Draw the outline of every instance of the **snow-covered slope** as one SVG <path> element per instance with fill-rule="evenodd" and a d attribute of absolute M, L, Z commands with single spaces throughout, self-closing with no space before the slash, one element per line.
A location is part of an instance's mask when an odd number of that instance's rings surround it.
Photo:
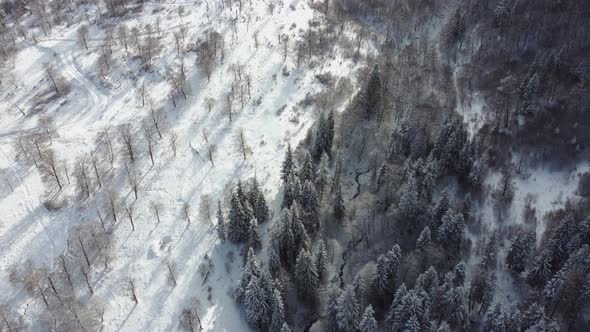
<path fill-rule="evenodd" d="M 278 44 L 278 34 L 288 34 L 292 42 L 317 14 L 302 0 L 293 0 L 275 8 L 272 15 L 264 1 L 254 0 L 241 10 L 220 7 L 219 2 L 145 2 L 144 8 L 98 26 L 94 23 L 89 26 L 89 52 L 78 43 L 77 30 L 86 22 L 55 26 L 50 36 L 38 38 L 38 43 L 21 39 L 13 70 L 14 85 L 3 85 L 0 109 L 0 165 L 14 192 L 6 184 L 0 192 L 0 301 L 22 315 L 30 329 L 41 329 L 37 317 L 45 308 L 43 302 L 9 280 L 11 269 L 30 259 L 36 267 L 45 267 L 51 271 L 58 268 L 57 256 L 66 250 L 68 238 L 75 227 L 98 220 L 97 210 L 103 210 L 107 193 L 117 192 L 121 206 L 134 206 L 134 232 L 122 208 L 114 232 L 115 241 L 112 263 L 107 267 L 92 267 L 89 277 L 94 293 L 90 302 L 86 288 L 75 289 L 88 302 L 106 304 L 103 328 L 107 331 L 153 331 L 176 330 L 183 309 L 197 303 L 203 326 L 206 330 L 245 330 L 239 311 L 229 293 L 240 275 L 241 259 L 236 246 L 219 243 L 215 230 L 215 218 L 208 219 L 198 212 L 202 197 L 209 194 L 213 203 L 225 197 L 229 184 L 255 176 L 263 186 L 267 199 L 272 201 L 278 190 L 279 167 L 287 144 L 303 139 L 317 110 L 296 105 L 309 94 L 322 89 L 314 75 L 327 71 L 347 75 L 356 68 L 351 62 L 338 57 L 312 69 L 303 64 L 299 69 L 290 56 L 284 61 L 282 44 Z M 117 126 L 130 122 L 139 158 L 133 167 L 140 178 L 139 198 L 135 200 L 125 173 L 124 158 L 118 151 L 114 167 L 108 169 L 104 185 L 87 199 L 79 200 L 75 194 L 74 179 L 60 192 L 46 193 L 38 171 L 31 162 L 16 158 L 18 137 L 42 130 L 40 119 L 42 115 L 52 118 L 57 132 L 50 145 L 72 173 L 76 159 L 93 150 L 96 135 L 109 128 L 112 136 L 119 136 Z M 110 73 L 104 79 L 99 76 L 96 63 L 105 25 L 122 22 L 129 27 L 148 24 L 159 25 L 162 50 L 147 73 L 141 68 L 140 61 L 119 45 L 113 48 Z M 223 34 L 225 42 L 225 59 L 215 67 L 210 80 L 196 67 L 194 51 L 177 56 L 173 35 L 183 25 L 187 27 L 187 46 L 210 28 Z M 149 107 L 142 107 L 136 91 L 142 83 L 165 118 L 164 138 L 157 139 L 152 167 L 140 122 L 149 114 Z M 225 96 L 231 90 L 233 65 L 242 65 L 251 77 L 251 96 L 242 108 L 235 101 L 232 122 L 227 121 Z M 185 65 L 190 89 L 187 99 L 176 97 L 176 107 L 169 101 L 166 68 L 177 68 L 182 61 Z M 70 85 L 71 91 L 63 97 L 42 101 L 49 87 L 44 71 L 45 63 L 51 63 Z M 242 128 L 251 150 L 245 161 L 233 146 L 234 134 Z M 62 209 L 49 211 L 43 202 L 49 197 L 68 200 Z M 176 287 L 170 284 L 166 260 L 176 264 Z M 198 271 L 209 256 L 214 267 L 206 278 Z M 178 135 L 178 154 L 174 157 L 169 146 L 172 131 Z M 161 204 L 161 222 L 157 224 L 151 206 L 152 201 Z M 133 279 L 137 292 L 138 304 L 130 298 L 127 285 Z M 91 23 L 99 17 L 96 10 L 83 7 L 80 12 L 89 11 Z M 215 146 L 214 165 L 206 158 L 210 146 Z M 185 221 L 184 203 L 189 203 L 190 224 Z M 210 113 L 206 104 L 207 97 L 215 99 Z M 16 106 L 24 110 L 26 117 L 16 110 Z M 182 16 L 178 14 L 180 5 L 185 10 Z M 255 48 L 254 35 L 259 39 Z M 277 112 L 285 104 L 285 111 Z"/>

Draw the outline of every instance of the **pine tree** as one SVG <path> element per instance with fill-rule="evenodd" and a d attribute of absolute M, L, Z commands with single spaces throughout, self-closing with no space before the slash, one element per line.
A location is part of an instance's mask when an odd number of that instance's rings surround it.
<path fill-rule="evenodd" d="M 427 225 L 422 231 L 419 236 L 416 242 L 416 248 L 419 249 L 424 249 L 430 244 L 431 240 L 431 233 L 430 229 Z"/>
<path fill-rule="evenodd" d="M 331 330 L 335 330 L 338 326 L 337 322 L 338 320 L 337 316 L 339 308 L 338 300 L 342 292 L 338 286 L 337 286 L 335 281 L 331 281 L 333 282 L 328 286 L 326 294 L 326 307 L 327 317 L 326 321 Z"/>
<path fill-rule="evenodd" d="M 443 216 L 441 225 L 438 229 L 438 240 L 447 247 L 457 249 L 462 245 L 464 234 L 465 225 L 463 215 L 459 213 L 454 213 L 451 211 L 449 211 Z"/>
<path fill-rule="evenodd" d="M 318 197 L 315 189 L 311 181 L 307 181 L 303 187 L 301 198 L 301 203 L 305 210 L 305 215 L 306 225 L 310 231 L 315 231 L 319 229 L 320 217 L 320 206 Z"/>
<path fill-rule="evenodd" d="M 269 212 L 269 208 L 263 193 L 262 192 L 259 187 L 258 181 L 257 181 L 256 176 L 253 180 L 251 188 L 249 194 L 249 201 L 251 206 L 253 210 L 253 214 L 259 223 L 263 223 L 268 220 Z"/>
<path fill-rule="evenodd" d="M 333 147 L 334 131 L 335 123 L 333 110 L 330 110 L 330 111 L 326 120 L 327 126 L 326 144 L 324 152 L 328 155 L 331 155 L 332 145 Z"/>
<path fill-rule="evenodd" d="M 284 306 L 283 299 L 279 291 L 275 288 L 272 293 L 271 310 L 271 316 L 269 330 L 271 332 L 281 332 L 282 328 L 285 323 L 285 310 Z"/>
<path fill-rule="evenodd" d="M 412 175 L 403 187 L 399 202 L 399 206 L 400 212 L 403 217 L 412 219 L 419 213 L 418 190 L 416 180 Z"/>
<path fill-rule="evenodd" d="M 522 273 L 525 269 L 527 262 L 534 245 L 535 241 L 535 236 L 532 232 L 526 233 L 523 232 L 517 235 L 512 241 L 506 256 L 506 263 L 512 272 L 518 274 Z"/>
<path fill-rule="evenodd" d="M 321 156 L 320 161 L 318 168 L 316 172 L 316 185 L 318 189 L 319 197 L 320 201 L 323 197 L 323 194 L 329 181 L 330 171 L 329 159 L 328 155 L 324 152 Z"/>
<path fill-rule="evenodd" d="M 376 64 L 370 74 L 366 89 L 365 98 L 365 105 L 367 118 L 370 119 L 372 115 L 376 114 L 378 112 L 381 105 L 381 100 L 382 86 L 378 64 L 377 66 Z"/>
<path fill-rule="evenodd" d="M 360 308 L 355 294 L 354 289 L 351 285 L 348 285 L 339 297 L 337 302 L 338 304 L 338 310 L 336 316 L 337 321 L 336 322 L 338 327 L 341 331 L 348 332 L 352 332 L 356 331 L 359 315 Z"/>
<path fill-rule="evenodd" d="M 291 147 L 291 145 L 289 144 L 286 151 L 284 160 L 283 161 L 281 171 L 281 179 L 282 179 L 285 184 L 289 179 L 296 171 L 296 167 L 294 163 L 293 155 Z"/>
<path fill-rule="evenodd" d="M 242 275 L 240 282 L 240 295 L 244 295 L 249 284 L 253 276 L 259 277 L 261 274 L 260 266 L 259 265 L 258 260 L 252 248 L 249 249 L 247 256 L 246 263 L 243 270 Z"/>
<path fill-rule="evenodd" d="M 313 165 L 311 157 L 308 152 L 306 156 L 299 172 L 299 178 L 301 183 L 305 183 L 308 181 L 312 181 L 315 173 L 313 167 Z"/>
<path fill-rule="evenodd" d="M 334 170 L 331 187 L 331 193 L 340 189 L 340 181 L 344 166 L 344 158 L 341 149 L 339 149 L 336 155 L 335 160 L 335 165 Z"/>
<path fill-rule="evenodd" d="M 251 277 L 245 292 L 244 300 L 245 314 L 248 325 L 254 328 L 262 329 L 267 325 L 271 312 L 268 295 L 264 288 L 264 282 L 265 275 L 261 275 L 260 277 L 254 276 Z"/>
<path fill-rule="evenodd" d="M 447 190 L 445 189 L 441 192 L 441 197 L 436 206 L 434 212 L 432 223 L 432 225 L 435 225 L 435 231 L 442 223 L 442 219 L 445 214 L 446 214 L 450 207 L 450 203 Z"/>
<path fill-rule="evenodd" d="M 280 255 L 284 263 L 290 266 L 296 261 L 294 256 L 296 245 L 295 236 L 293 232 L 291 211 L 285 208 L 282 213 L 279 228 L 279 249 Z"/>
<path fill-rule="evenodd" d="M 310 248 L 311 242 L 307 232 L 303 224 L 302 215 L 299 204 L 294 204 L 291 208 L 291 224 L 294 236 L 295 243 L 297 251 L 300 247 Z"/>
<path fill-rule="evenodd" d="M 336 220 L 341 221 L 344 217 L 345 213 L 345 209 L 341 188 L 339 187 L 336 192 L 335 199 L 334 197 L 333 213 Z"/>
<path fill-rule="evenodd" d="M 391 283 L 394 278 L 400 262 L 401 255 L 401 251 L 400 246 L 396 244 L 390 251 L 385 254 L 381 255 L 378 259 L 377 263 L 377 267 L 372 279 L 372 284 L 375 289 L 381 294 L 387 294 L 391 288 Z"/>
<path fill-rule="evenodd" d="M 285 184 L 283 196 L 283 200 L 281 206 L 283 208 L 290 208 L 292 204 L 296 201 L 300 199 L 301 193 L 301 185 L 298 177 L 290 176 Z"/>
<path fill-rule="evenodd" d="M 315 160 L 317 160 L 321 157 L 322 153 L 326 152 L 328 136 L 328 124 L 326 119 L 324 113 L 321 113 L 317 123 L 317 128 L 315 132 L 314 139 L 314 143 L 312 149 L 312 153 Z"/>
<path fill-rule="evenodd" d="M 269 272 L 272 276 L 276 276 L 278 273 L 280 269 L 280 265 L 279 246 L 278 241 L 275 237 L 271 238 L 270 244 L 268 250 L 268 264 Z"/>
<path fill-rule="evenodd" d="M 325 244 L 325 242 L 322 238 L 320 241 L 318 252 L 316 256 L 316 269 L 318 273 L 319 279 L 321 280 L 325 273 L 327 265 L 327 252 Z"/>
<path fill-rule="evenodd" d="M 248 242 L 247 240 L 248 247 L 258 250 L 259 249 L 261 245 L 261 241 L 260 237 L 258 233 L 258 224 L 256 218 L 252 218 L 249 225 L 248 234 Z"/>
<path fill-rule="evenodd" d="M 217 232 L 220 239 L 222 243 L 225 242 L 226 237 L 225 232 L 225 223 L 220 201 L 218 201 L 217 214 Z"/>
<path fill-rule="evenodd" d="M 287 323 L 284 323 L 280 331 L 281 332 L 291 332 L 291 330 L 288 325 Z"/>
<path fill-rule="evenodd" d="M 368 305 L 362 317 L 359 327 L 360 332 L 376 332 L 377 330 L 377 322 L 374 317 L 374 312 L 371 305 Z"/>
<path fill-rule="evenodd" d="M 248 218 L 248 214 L 244 207 L 238 198 L 238 194 L 232 194 L 230 202 L 230 207 L 229 222 L 227 231 L 228 233 L 228 237 L 231 242 L 238 243 L 245 241 L 247 239 L 249 224 L 250 219 Z"/>
<path fill-rule="evenodd" d="M 315 264 L 311 253 L 304 248 L 302 248 L 299 253 L 296 263 L 295 276 L 298 293 L 302 299 L 310 301 L 314 299 L 316 295 L 316 291 L 319 283 L 319 278 Z"/>

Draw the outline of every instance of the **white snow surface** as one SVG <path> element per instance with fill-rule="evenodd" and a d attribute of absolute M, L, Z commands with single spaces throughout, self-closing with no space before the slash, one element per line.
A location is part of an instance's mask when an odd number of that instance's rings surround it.
<path fill-rule="evenodd" d="M 279 169 L 287 143 L 297 144 L 305 135 L 317 111 L 310 107 L 304 109 L 295 105 L 308 94 L 320 91 L 321 87 L 313 75 L 327 71 L 347 77 L 358 65 L 338 56 L 312 69 L 304 66 L 298 70 L 290 58 L 285 61 L 277 37 L 279 32 L 289 34 L 292 40 L 298 39 L 298 31 L 317 15 L 303 0 L 290 0 L 270 14 L 264 1 L 252 0 L 252 7 L 245 5 L 241 15 L 235 7 L 231 12 L 207 1 L 187 2 L 147 2 L 141 11 L 129 14 L 123 19 L 128 27 L 154 22 L 160 16 L 162 52 L 150 72 L 143 72 L 137 60 L 130 59 L 120 47 L 114 47 L 112 70 L 104 85 L 96 73 L 97 52 L 93 51 L 104 32 L 93 23 L 90 27 L 90 52 L 83 49 L 76 40 L 79 24 L 56 26 L 49 37 L 39 37 L 39 42 L 19 41 L 19 49 L 13 69 L 15 86 L 4 85 L 0 92 L 3 102 L 0 106 L 0 167 L 14 187 L 13 193 L 4 185 L 0 191 L 0 301 L 21 313 L 27 312 L 25 319 L 32 331 L 41 327 L 35 319 L 44 306 L 8 280 L 11 268 L 30 260 L 37 266 L 52 269 L 56 256 L 64 252 L 69 231 L 81 224 L 97 219 L 96 209 L 102 207 L 106 191 L 101 190 L 82 202 L 74 198 L 74 182 L 57 195 L 68 196 L 70 203 L 60 210 L 50 211 L 43 204 L 46 194 L 38 171 L 31 163 L 16 160 L 14 143 L 21 131 L 36 130 L 41 114 L 53 117 L 59 135 L 51 145 L 72 170 L 76 158 L 92 149 L 95 135 L 108 127 L 117 136 L 116 126 L 130 122 L 136 127 L 135 138 L 143 137 L 139 122 L 148 114 L 148 107 L 142 108 L 135 89 L 144 81 L 156 105 L 163 108 L 168 133 L 172 130 L 179 135 L 179 156 L 173 157 L 165 137 L 156 146 L 155 166 L 151 166 L 144 143 L 136 143 L 140 156 L 135 166 L 141 175 L 139 198 L 135 203 L 135 229 L 133 233 L 123 211 L 116 227 L 116 257 L 108 269 L 94 268 L 90 276 L 97 297 L 107 304 L 104 331 L 165 331 L 181 329 L 178 323 L 181 312 L 195 296 L 201 304 L 203 328 L 212 331 L 247 331 L 238 306 L 228 293 L 240 277 L 242 263 L 237 246 L 219 243 L 214 226 L 215 218 L 210 222 L 199 216 L 197 211 L 201 195 L 210 194 L 215 202 L 226 194 L 226 184 L 256 176 L 262 185 L 268 201 L 274 200 L 279 186 Z M 195 65 L 195 53 L 186 53 L 183 59 L 177 56 L 172 34 L 182 23 L 188 27 L 189 40 L 196 40 L 207 28 L 214 28 L 225 36 L 226 52 L 224 62 L 215 68 L 210 82 Z M 237 109 L 230 124 L 224 112 L 224 96 L 230 89 L 232 64 L 242 64 L 252 77 L 252 98 L 242 110 Z M 63 98 L 49 101 L 37 112 L 31 112 L 36 94 L 48 88 L 42 65 L 51 62 L 71 85 L 71 92 Z M 192 89 L 187 101 L 179 99 L 175 109 L 166 97 L 170 87 L 164 80 L 166 67 L 184 61 Z M 127 204 L 135 201 L 122 164 L 121 157 L 106 180 Z M 233 134 L 242 127 L 252 151 L 245 162 L 232 146 Z M 214 268 L 205 285 L 198 270 L 205 254 L 212 258 Z M 178 268 L 177 287 L 170 287 L 163 259 L 175 262 Z M 156 200 L 164 206 L 161 223 L 157 225 L 148 205 Z M 136 283 L 139 303 L 135 304 L 123 288 L 131 277 Z M 202 133 L 206 129 L 209 144 L 216 146 L 215 167 L 206 160 L 207 145 Z M 181 212 L 184 201 L 191 204 L 192 222 L 188 227 Z M 229 251 L 234 251 L 236 257 L 229 274 L 225 265 Z M 217 100 L 210 114 L 204 104 L 208 96 Z M 186 14 L 180 19 L 177 13 L 178 5 L 184 5 Z M 259 49 L 254 48 L 253 33 L 258 32 Z M 18 105 L 28 113 L 24 118 L 13 106 Z M 285 104 L 287 109 L 278 116 L 275 111 Z M 239 39 L 232 43 L 232 25 Z M 290 70 L 290 76 L 281 75 L 285 66 Z M 212 293 L 211 300 L 207 299 L 209 285 Z M 253 104 L 260 97 L 261 105 Z"/>

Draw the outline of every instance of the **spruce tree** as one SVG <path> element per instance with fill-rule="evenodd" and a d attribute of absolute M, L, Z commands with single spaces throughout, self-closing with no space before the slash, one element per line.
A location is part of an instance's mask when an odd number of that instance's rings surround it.
<path fill-rule="evenodd" d="M 506 263 L 512 272 L 519 274 L 524 271 L 531 252 L 534 246 L 535 240 L 535 234 L 531 232 L 525 233 L 524 232 L 517 235 L 512 241 L 506 256 Z"/>
<path fill-rule="evenodd" d="M 324 152 L 321 156 L 320 161 L 318 168 L 316 172 L 316 181 L 315 183 L 317 187 L 319 195 L 319 199 L 322 200 L 324 191 L 329 182 L 330 170 L 329 159 L 328 155 Z"/>
<path fill-rule="evenodd" d="M 291 330 L 286 322 L 285 322 L 282 327 L 280 331 L 281 332 L 291 332 Z"/>
<path fill-rule="evenodd" d="M 465 225 L 463 215 L 459 213 L 455 213 L 449 210 L 443 217 L 441 226 L 438 228 L 438 232 L 437 239 L 444 245 L 448 248 L 458 249 L 461 245 L 463 241 Z"/>
<path fill-rule="evenodd" d="M 337 221 L 341 221 L 344 217 L 345 213 L 345 208 L 341 190 L 339 186 L 336 192 L 336 194 L 334 199 L 333 212 L 334 216 Z"/>
<path fill-rule="evenodd" d="M 249 221 L 248 214 L 238 198 L 237 194 L 232 193 L 230 204 L 229 222 L 228 224 L 227 231 L 229 240 L 234 243 L 239 243 L 245 241 L 247 238 L 249 225 Z"/>
<path fill-rule="evenodd" d="M 218 199 L 217 216 L 217 231 L 219 238 L 223 244 L 224 241 L 225 243 L 226 235 L 225 223 L 220 201 Z"/>
<path fill-rule="evenodd" d="M 399 265 L 401 257 L 401 251 L 400 246 L 396 244 L 391 250 L 386 253 L 381 255 L 378 259 L 377 263 L 377 267 L 372 279 L 372 284 L 375 289 L 381 294 L 387 294 L 391 288 L 392 290 L 391 284 Z"/>
<path fill-rule="evenodd" d="M 258 224 L 256 218 L 252 218 L 249 225 L 248 234 L 248 239 L 247 241 L 248 247 L 252 248 L 256 250 L 260 249 L 261 244 L 261 240 L 259 235 L 258 232 Z"/>
<path fill-rule="evenodd" d="M 256 256 L 253 249 L 250 247 L 247 256 L 246 263 L 244 267 L 240 281 L 240 294 L 243 295 L 245 294 L 247 287 L 250 281 L 253 276 L 260 276 L 261 272 L 257 257 Z"/>
<path fill-rule="evenodd" d="M 262 329 L 267 326 L 271 311 L 268 295 L 269 296 L 264 288 L 265 281 L 263 279 L 267 277 L 264 274 L 259 277 L 255 276 L 251 277 L 244 296 L 244 305 L 247 324 L 253 328 Z"/>
<path fill-rule="evenodd" d="M 424 249 L 430 244 L 431 240 L 431 233 L 430 229 L 427 225 L 422 231 L 419 236 L 416 242 L 416 248 L 419 249 Z"/>
<path fill-rule="evenodd" d="M 314 177 L 314 173 L 313 164 L 311 157 L 308 152 L 306 156 L 299 172 L 299 178 L 301 183 L 303 184 L 307 182 L 308 181 L 312 181 Z"/>
<path fill-rule="evenodd" d="M 281 216 L 279 228 L 279 244 L 280 242 L 279 248 L 280 256 L 284 263 L 291 267 L 295 260 L 295 256 L 294 256 L 296 245 L 295 236 L 293 232 L 291 210 L 284 208 Z"/>
<path fill-rule="evenodd" d="M 412 175 L 403 187 L 399 202 L 399 207 L 401 215 L 406 218 L 412 219 L 417 216 L 419 212 L 418 191 L 416 180 Z"/>
<path fill-rule="evenodd" d="M 282 327 L 285 323 L 285 310 L 284 306 L 283 299 L 279 291 L 275 287 L 272 292 L 271 307 L 271 316 L 269 328 L 269 332 L 281 332 Z"/>
<path fill-rule="evenodd" d="M 304 248 L 303 247 L 300 251 L 296 261 L 295 276 L 298 293 L 301 298 L 311 302 L 315 298 L 317 289 L 319 282 L 319 278 L 315 264 L 311 253 Z"/>
<path fill-rule="evenodd" d="M 328 124 L 325 117 L 324 113 L 321 113 L 317 123 L 317 128 L 315 132 L 314 139 L 314 143 L 312 149 L 312 153 L 315 160 L 319 160 L 322 154 L 326 152 L 327 143 L 328 137 Z"/>
<path fill-rule="evenodd" d="M 278 239 L 274 237 L 272 237 L 269 245 L 268 252 L 268 266 L 269 272 L 273 277 L 277 275 L 280 269 L 280 260 Z"/>
<path fill-rule="evenodd" d="M 322 238 L 320 241 L 318 252 L 316 256 L 316 267 L 320 280 L 324 275 L 326 270 L 327 264 L 327 252 L 325 244 L 325 242 Z"/>
<path fill-rule="evenodd" d="M 315 189 L 311 181 L 307 181 L 303 187 L 301 198 L 301 203 L 305 210 L 305 224 L 310 231 L 315 231 L 319 229 L 320 217 L 320 206 L 318 197 Z"/>
<path fill-rule="evenodd" d="M 371 72 L 369 76 L 369 80 L 366 87 L 365 96 L 365 107 L 367 118 L 370 119 L 375 114 L 379 111 L 381 104 L 381 100 L 382 86 L 379 69 L 378 65 L 375 65 Z"/>
<path fill-rule="evenodd" d="M 338 327 L 341 331 L 348 332 L 355 332 L 358 325 L 360 307 L 353 287 L 350 285 L 348 285 L 339 297 L 337 302 L 338 306 L 336 317 L 336 322 Z"/>
<path fill-rule="evenodd" d="M 359 328 L 360 332 L 376 332 L 377 330 L 377 322 L 374 317 L 374 310 L 373 310 L 371 305 L 369 305 L 364 312 L 361 321 L 359 325 Z"/>
<path fill-rule="evenodd" d="M 255 176 L 252 183 L 249 194 L 249 201 L 253 211 L 255 217 L 259 223 L 263 223 L 268 220 L 269 212 L 269 208 L 266 201 L 264 195 L 260 189 L 260 188 L 257 180 Z"/>
<path fill-rule="evenodd" d="M 281 169 L 281 179 L 285 184 L 291 176 L 296 172 L 293 155 L 291 147 L 291 145 L 289 144 L 286 151 L 284 160 L 283 161 Z"/>

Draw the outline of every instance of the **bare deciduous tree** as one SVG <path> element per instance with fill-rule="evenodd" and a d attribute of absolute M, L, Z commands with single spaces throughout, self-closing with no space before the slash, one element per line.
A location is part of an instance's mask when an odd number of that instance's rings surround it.
<path fill-rule="evenodd" d="M 177 284 L 177 269 L 176 264 L 168 259 L 167 259 L 163 262 L 166 267 L 168 271 L 168 275 L 169 283 L 170 281 L 172 287 L 175 287 Z"/>
<path fill-rule="evenodd" d="M 208 220 L 210 224 L 212 223 L 211 219 L 212 209 L 212 199 L 210 195 L 209 194 L 205 194 L 201 196 L 201 198 L 199 206 L 199 213 L 202 219 L 203 218 L 204 218 Z"/>
<path fill-rule="evenodd" d="M 134 153 L 134 151 L 132 141 L 131 125 L 129 124 L 124 124 L 119 127 L 120 134 L 123 141 L 124 149 L 126 154 L 130 159 L 133 164 L 135 160 Z"/>
<path fill-rule="evenodd" d="M 88 27 L 86 26 L 81 26 L 78 30 L 77 32 L 79 41 L 81 45 L 85 47 L 86 50 L 88 50 Z"/>
<path fill-rule="evenodd" d="M 156 217 L 157 223 L 158 225 L 161 221 L 161 217 L 160 214 L 162 210 L 163 207 L 162 206 L 159 202 L 153 201 L 150 204 L 151 209 L 153 210 Z"/>
<path fill-rule="evenodd" d="M 244 160 L 248 159 L 247 158 L 247 154 L 250 153 L 250 148 L 248 144 L 247 143 L 245 133 L 243 128 L 239 128 L 235 135 L 234 136 L 234 146 L 237 152 L 242 155 Z"/>
<path fill-rule="evenodd" d="M 172 131 L 169 136 L 169 144 L 171 149 L 173 153 L 173 156 L 176 157 L 177 153 L 178 136 L 176 132 Z"/>

